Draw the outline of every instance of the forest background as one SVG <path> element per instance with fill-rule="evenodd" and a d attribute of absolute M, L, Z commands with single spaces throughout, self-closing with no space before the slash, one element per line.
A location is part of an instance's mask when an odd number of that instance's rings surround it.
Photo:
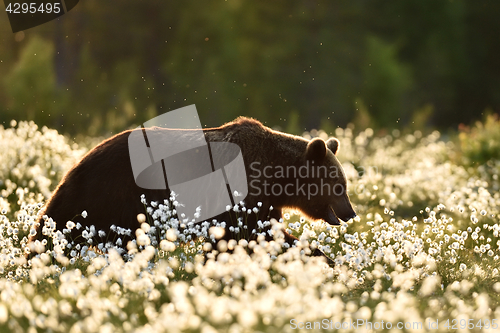
<path fill-rule="evenodd" d="M 12 34 L 5 12 L 0 17 L 0 124 L 8 125 L 11 119 L 30 120 L 71 135 L 106 136 L 140 124 L 158 114 L 195 103 L 204 126 L 218 126 L 241 115 L 255 117 L 270 126 L 298 134 L 315 127 L 330 132 L 351 122 L 360 128 L 419 128 L 456 129 L 460 123 L 468 124 L 500 109 L 500 2 L 484 0 L 329 1 L 245 1 L 241 0 L 171 1 L 101 1 L 85 0 L 61 18 L 23 32 Z"/>

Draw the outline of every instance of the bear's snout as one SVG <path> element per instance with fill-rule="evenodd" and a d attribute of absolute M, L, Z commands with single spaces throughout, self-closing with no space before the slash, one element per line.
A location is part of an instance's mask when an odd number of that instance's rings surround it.
<path fill-rule="evenodd" d="M 336 200 L 330 204 L 330 205 L 334 212 L 337 217 L 344 221 L 347 221 L 357 216 L 348 197 L 346 196 L 341 196 L 343 197 L 336 198 Z"/>

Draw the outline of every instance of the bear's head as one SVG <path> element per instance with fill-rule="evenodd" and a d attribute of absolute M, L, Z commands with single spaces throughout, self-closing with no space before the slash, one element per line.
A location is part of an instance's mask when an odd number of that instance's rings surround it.
<path fill-rule="evenodd" d="M 298 205 L 301 210 L 310 217 L 314 219 L 323 220 L 333 225 L 340 225 L 339 219 L 346 221 L 356 216 L 347 193 L 347 181 L 345 173 L 341 165 L 336 156 L 339 146 L 339 142 L 336 138 L 331 138 L 326 142 L 319 138 L 315 138 L 307 144 L 304 160 L 309 170 L 308 179 L 304 179 L 307 184 L 306 188 L 308 191 L 306 200 Z"/>

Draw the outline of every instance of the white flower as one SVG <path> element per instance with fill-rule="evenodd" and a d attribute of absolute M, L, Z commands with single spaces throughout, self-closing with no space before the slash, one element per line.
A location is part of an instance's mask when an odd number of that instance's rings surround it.
<path fill-rule="evenodd" d="M 141 246 L 145 246 L 149 245 L 151 241 L 149 237 L 145 234 L 142 234 L 137 237 L 137 244 Z"/>
<path fill-rule="evenodd" d="M 151 228 L 149 224 L 144 222 L 145 223 L 141 223 L 141 229 L 146 233 L 148 233 L 149 232 Z"/>
<path fill-rule="evenodd" d="M 209 229 L 209 233 L 211 236 L 213 235 L 215 239 L 220 239 L 224 236 L 225 230 L 224 228 L 220 227 L 212 227 Z"/>
<path fill-rule="evenodd" d="M 166 233 L 166 236 L 167 240 L 172 241 L 172 242 L 177 240 L 177 237 L 176 230 L 172 229 L 168 229 Z"/>
<path fill-rule="evenodd" d="M 169 252 L 173 252 L 176 248 L 175 244 L 172 242 L 166 240 L 162 240 L 160 243 L 160 248 L 164 251 Z"/>
<path fill-rule="evenodd" d="M 82 217 L 85 218 L 88 216 L 87 212 L 85 209 L 81 214 Z"/>

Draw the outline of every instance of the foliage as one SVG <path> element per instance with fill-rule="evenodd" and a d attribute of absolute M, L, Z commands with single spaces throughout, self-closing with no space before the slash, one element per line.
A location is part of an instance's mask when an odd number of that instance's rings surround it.
<path fill-rule="evenodd" d="M 369 113 L 375 121 L 376 127 L 386 127 L 395 122 L 401 121 L 400 111 L 405 104 L 404 100 L 407 96 L 410 90 L 412 81 L 409 69 L 397 59 L 397 48 L 393 45 L 389 45 L 376 37 L 370 36 L 367 40 L 367 51 L 364 76 L 366 81 L 364 93 L 366 100 L 366 104 L 370 105 Z"/>
<path fill-rule="evenodd" d="M 463 156 L 466 159 L 465 164 L 472 166 L 479 166 L 485 164 L 489 161 L 494 160 L 500 160 L 500 121 L 497 114 L 489 114 L 485 117 L 484 122 L 476 122 L 475 126 L 471 128 L 463 126 L 460 135 L 460 143 Z"/>
<path fill-rule="evenodd" d="M 51 22 L 18 34 L 5 36 L 0 49 L 0 119 L 4 124 L 12 119 L 32 120 L 70 134 L 107 135 L 142 123 L 155 115 L 193 103 L 197 104 L 203 125 L 216 126 L 242 115 L 255 117 L 271 126 L 287 127 L 287 120 L 295 111 L 305 129 L 316 128 L 328 121 L 343 128 L 353 120 L 357 101 L 362 101 L 372 122 L 371 126 L 397 128 L 422 117 L 437 128 L 447 128 L 477 120 L 488 106 L 497 113 L 499 108 L 500 67 L 495 55 L 500 53 L 500 41 L 493 32 L 500 30 L 499 21 L 500 3 L 468 0 L 443 1 L 423 0 L 393 1 L 336 1 L 322 0 L 300 1 L 221 1 L 217 0 L 170 2 L 124 0 L 119 7 L 113 2 L 84 1 L 64 19 Z M 435 111 L 430 115 L 414 112 L 425 109 Z M 0 22 L 1 31 L 9 30 L 6 22 Z"/>
<path fill-rule="evenodd" d="M 53 62 L 54 58 L 54 47 L 52 42 L 46 41 L 36 36 L 28 42 L 21 53 L 19 60 L 13 67 L 11 71 L 3 80 L 7 92 L 11 97 L 6 114 L 10 117 L 15 117 L 20 114 L 25 114 L 27 119 L 43 124 L 50 123 L 50 119 L 51 115 L 58 116 L 63 110 L 59 107 L 62 101 L 57 94 L 55 71 Z"/>

